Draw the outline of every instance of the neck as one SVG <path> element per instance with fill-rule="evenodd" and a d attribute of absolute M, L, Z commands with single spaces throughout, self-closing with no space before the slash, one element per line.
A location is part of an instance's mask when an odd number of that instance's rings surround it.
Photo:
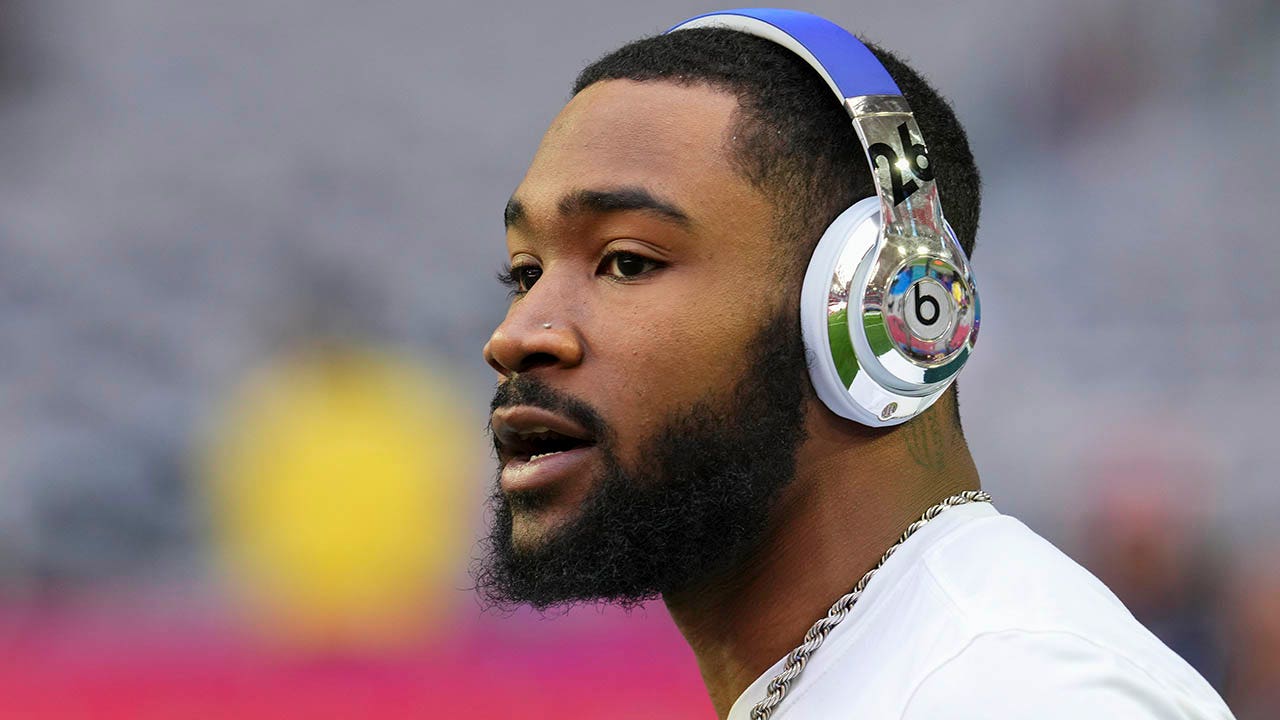
<path fill-rule="evenodd" d="M 875 564 L 909 524 L 931 506 L 956 493 L 980 487 L 977 472 L 960 430 L 951 420 L 953 392 L 920 417 L 894 430 L 870 430 L 838 418 L 824 409 L 811 408 L 806 421 L 807 438 L 797 455 L 797 475 L 771 512 L 769 525 L 758 551 L 733 571 L 706 585 L 663 596 L 671 615 L 693 650 L 718 717 L 726 718 L 735 700 L 758 677 L 801 642 L 806 631 Z"/>

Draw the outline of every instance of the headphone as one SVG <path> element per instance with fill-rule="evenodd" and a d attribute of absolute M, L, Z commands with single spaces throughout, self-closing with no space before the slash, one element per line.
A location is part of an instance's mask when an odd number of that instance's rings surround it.
<path fill-rule="evenodd" d="M 860 200 L 841 213 L 825 231 L 810 260 L 802 288 L 801 323 L 811 380 L 819 398 L 836 414 L 872 427 L 896 426 L 927 410 L 948 388 L 969 357 L 979 330 L 980 307 L 969 261 L 943 214 L 925 141 L 904 97 L 888 71 L 862 42 L 839 26 L 816 15 L 784 9 L 739 9 L 710 13 L 689 19 L 667 31 L 712 27 L 742 31 L 777 43 L 800 56 L 825 79 L 851 117 L 874 180 L 877 196 Z"/>

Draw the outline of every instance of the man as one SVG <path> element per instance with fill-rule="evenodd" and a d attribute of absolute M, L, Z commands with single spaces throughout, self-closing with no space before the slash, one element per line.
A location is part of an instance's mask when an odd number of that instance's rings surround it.
<path fill-rule="evenodd" d="M 775 42 L 732 29 L 686 29 L 629 44 L 585 69 L 506 208 L 510 310 L 485 347 L 485 359 L 501 374 L 490 421 L 500 466 L 489 552 L 475 578 L 492 603 L 550 605 L 599 600 L 631 605 L 660 594 L 693 650 L 720 718 L 811 718 L 1223 718 L 1231 714 L 1203 679 L 1141 627 L 1098 581 L 1016 520 L 987 504 L 961 430 L 954 387 L 921 415 L 897 427 L 870 428 L 834 414 L 813 391 L 799 319 L 800 290 L 811 252 L 835 216 L 876 190 L 849 117 L 813 67 Z M 929 144 L 927 162 L 961 246 L 971 253 L 978 221 L 979 180 L 964 132 L 947 103 L 903 62 L 871 46 L 908 102 Z"/>

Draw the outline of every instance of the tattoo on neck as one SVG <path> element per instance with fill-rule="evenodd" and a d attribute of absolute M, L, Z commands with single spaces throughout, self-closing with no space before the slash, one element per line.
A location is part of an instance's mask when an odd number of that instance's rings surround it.
<path fill-rule="evenodd" d="M 911 456 L 919 467 L 932 471 L 943 471 L 946 466 L 946 452 L 950 433 L 939 418 L 936 407 L 907 423 L 903 430 L 906 446 Z"/>

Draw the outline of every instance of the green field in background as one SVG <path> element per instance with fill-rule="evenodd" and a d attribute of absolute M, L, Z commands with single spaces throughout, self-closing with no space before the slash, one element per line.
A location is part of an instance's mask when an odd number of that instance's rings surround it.
<path fill-rule="evenodd" d="M 828 335 L 833 355 L 836 359 L 837 371 L 846 386 L 851 384 L 858 368 L 857 362 L 848 331 L 847 309 L 843 309 L 828 318 Z M 884 327 L 883 319 L 879 317 L 863 318 L 864 329 L 870 341 L 873 353 L 879 355 L 889 350 L 892 346 Z"/>

